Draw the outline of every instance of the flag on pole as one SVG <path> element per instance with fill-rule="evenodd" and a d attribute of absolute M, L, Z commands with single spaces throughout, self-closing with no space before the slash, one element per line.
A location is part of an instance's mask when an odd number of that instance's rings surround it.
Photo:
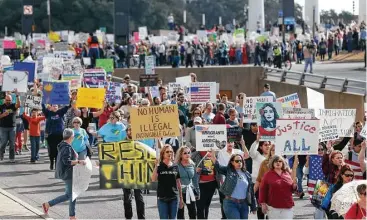
<path fill-rule="evenodd" d="M 322 180 L 324 179 L 324 175 L 322 169 L 322 163 L 323 157 L 318 155 L 311 155 L 309 161 L 309 173 L 308 188 L 308 192 L 311 196 L 313 194 L 314 190 L 314 188 L 318 180 Z"/>

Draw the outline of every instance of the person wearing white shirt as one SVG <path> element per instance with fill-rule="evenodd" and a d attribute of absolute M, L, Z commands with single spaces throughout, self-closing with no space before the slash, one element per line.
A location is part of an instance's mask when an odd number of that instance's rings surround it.
<path fill-rule="evenodd" d="M 227 146 L 218 152 L 217 159 L 219 165 L 224 166 L 228 166 L 229 161 L 232 155 L 235 154 L 239 154 L 243 155 L 244 159 L 250 158 L 249 157 L 249 152 L 248 152 L 244 141 L 242 137 L 241 144 L 242 148 L 244 151 L 244 152 L 238 149 L 235 149 L 234 146 L 234 142 L 228 140 L 227 142 Z M 221 207 L 222 219 L 226 219 L 223 208 L 223 201 L 225 197 L 224 194 L 223 194 L 218 190 L 220 198 Z M 225 176 L 220 175 L 220 184 L 223 184 Z"/>
<path fill-rule="evenodd" d="M 164 59 L 166 50 L 165 47 L 164 43 L 161 43 L 158 50 L 159 54 L 159 64 L 160 66 L 164 65 Z"/>
<path fill-rule="evenodd" d="M 175 26 L 174 23 L 174 18 L 172 12 L 168 17 L 167 19 L 168 23 L 169 30 L 173 30 Z"/>
<path fill-rule="evenodd" d="M 255 185 L 254 193 L 255 192 L 256 194 L 257 189 L 256 185 L 256 181 L 261 163 L 265 160 L 269 152 L 270 144 L 270 142 L 266 141 L 259 141 L 259 137 L 258 135 L 258 140 L 254 142 L 251 146 L 249 150 L 249 155 L 252 159 L 253 163 L 252 164 L 252 180 Z"/>

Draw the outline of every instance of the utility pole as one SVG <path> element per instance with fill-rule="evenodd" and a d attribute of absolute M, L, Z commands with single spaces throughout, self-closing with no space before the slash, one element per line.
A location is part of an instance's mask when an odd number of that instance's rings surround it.
<path fill-rule="evenodd" d="M 51 8 L 50 4 L 50 0 L 47 0 L 47 8 L 48 22 L 48 27 L 50 33 L 51 31 L 51 9 L 49 8 Z"/>
<path fill-rule="evenodd" d="M 183 21 L 186 25 L 186 10 L 184 10 L 183 13 Z"/>
<path fill-rule="evenodd" d="M 312 27 L 313 39 L 315 39 L 315 27 L 316 29 L 315 22 L 315 18 L 316 14 L 315 16 L 316 10 L 316 6 L 313 6 L 313 26 Z"/>

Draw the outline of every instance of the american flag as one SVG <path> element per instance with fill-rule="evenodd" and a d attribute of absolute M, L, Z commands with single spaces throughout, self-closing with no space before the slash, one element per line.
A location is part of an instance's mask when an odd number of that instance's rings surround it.
<path fill-rule="evenodd" d="M 324 175 L 322 169 L 322 156 L 315 155 L 311 155 L 313 156 L 310 156 L 309 165 L 309 175 L 308 188 L 308 192 L 311 196 L 313 194 L 314 188 L 317 182 L 317 180 L 322 180 L 324 179 Z M 349 160 L 345 160 L 344 162 L 349 165 L 354 172 L 354 176 L 355 175 L 354 179 L 359 180 L 363 179 L 363 174 L 361 170 L 360 165 L 358 162 L 351 161 Z"/>
<path fill-rule="evenodd" d="M 191 103 L 201 103 L 209 101 L 211 97 L 210 94 L 210 86 L 208 85 L 196 85 L 198 86 L 191 87 L 190 90 L 190 98 Z"/>

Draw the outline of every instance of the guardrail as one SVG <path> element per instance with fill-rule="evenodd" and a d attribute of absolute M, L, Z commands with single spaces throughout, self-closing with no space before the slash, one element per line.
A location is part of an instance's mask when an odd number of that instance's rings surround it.
<path fill-rule="evenodd" d="M 286 82 L 287 79 L 298 81 L 298 85 L 304 85 L 307 83 L 319 84 L 319 89 L 324 89 L 328 86 L 336 87 L 340 87 L 340 92 L 349 92 L 348 88 L 349 89 L 357 90 L 359 94 L 366 95 L 366 81 L 344 78 L 334 77 L 316 74 L 313 74 L 288 70 L 283 69 L 279 69 L 268 67 L 264 67 L 265 71 L 264 74 L 264 78 L 268 80 L 268 77 L 279 77 L 281 82 Z M 329 81 L 341 81 L 339 85 Z M 300 77 L 294 77 L 294 75 L 298 75 Z M 315 82 L 315 78 L 320 80 L 316 81 Z M 349 85 L 353 83 L 355 85 Z"/>

